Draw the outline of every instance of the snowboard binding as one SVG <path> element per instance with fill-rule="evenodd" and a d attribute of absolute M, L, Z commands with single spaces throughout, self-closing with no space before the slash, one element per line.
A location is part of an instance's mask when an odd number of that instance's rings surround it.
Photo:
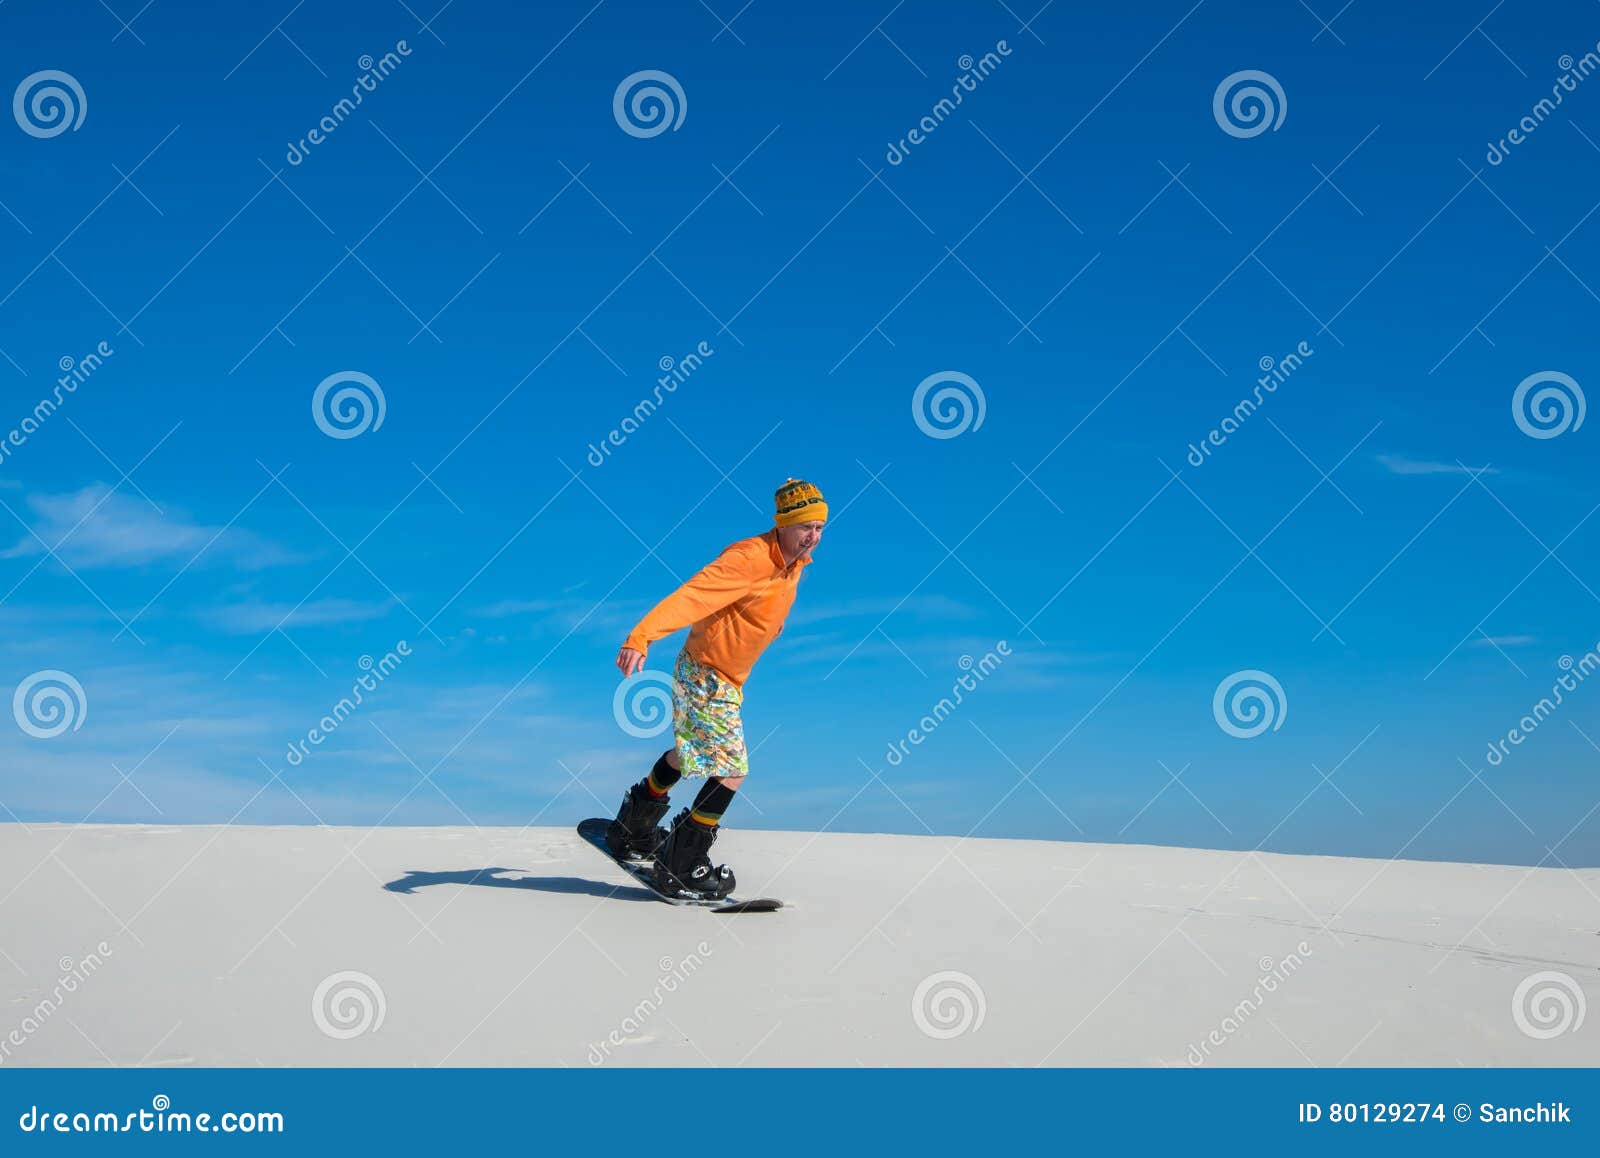
<path fill-rule="evenodd" d="M 605 838 L 608 850 L 619 859 L 649 859 L 668 837 L 668 831 L 659 824 L 671 806 L 666 796 L 656 798 L 651 795 L 645 784 L 641 782 L 632 786 L 627 793 L 617 816 L 608 827 Z"/>
<path fill-rule="evenodd" d="M 666 895 L 708 900 L 718 900 L 729 896 L 736 886 L 734 872 L 726 865 L 714 866 L 707 855 L 718 834 L 718 828 L 700 824 L 690 819 L 690 810 L 685 808 L 675 818 L 666 838 L 655 852 L 653 876 L 656 887 Z"/>

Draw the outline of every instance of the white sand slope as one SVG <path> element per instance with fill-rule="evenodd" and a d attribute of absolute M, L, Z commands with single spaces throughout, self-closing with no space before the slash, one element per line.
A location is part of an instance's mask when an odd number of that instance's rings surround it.
<path fill-rule="evenodd" d="M 726 917 L 657 903 L 567 829 L 68 826 L 0 826 L 0 1065 L 1190 1065 L 1600 1065 L 1600 978 L 1600 872 L 1249 854 L 1149 847 L 897 836 L 730 831 L 715 850 L 738 869 L 742 895 L 775 894 L 791 904 L 781 914 Z"/>

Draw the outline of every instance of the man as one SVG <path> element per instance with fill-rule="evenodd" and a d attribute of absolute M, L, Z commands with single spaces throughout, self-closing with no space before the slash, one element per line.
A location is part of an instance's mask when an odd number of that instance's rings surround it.
<path fill-rule="evenodd" d="M 828 508 L 817 486 L 792 478 L 776 491 L 774 529 L 727 546 L 717 558 L 650 611 L 628 635 L 615 662 L 625 679 L 643 668 L 649 644 L 689 625 L 691 630 L 675 664 L 672 693 L 675 746 L 662 754 L 647 777 L 630 788 L 606 839 L 615 855 L 653 856 L 656 885 L 669 894 L 687 892 L 714 899 L 731 894 L 736 880 L 728 865 L 713 867 L 708 855 L 722 818 L 749 769 L 741 721 L 742 687 L 755 661 L 781 631 L 803 570 L 821 537 Z M 704 779 L 691 807 L 683 809 L 665 832 L 657 827 L 669 808 L 668 791 L 681 778 Z"/>

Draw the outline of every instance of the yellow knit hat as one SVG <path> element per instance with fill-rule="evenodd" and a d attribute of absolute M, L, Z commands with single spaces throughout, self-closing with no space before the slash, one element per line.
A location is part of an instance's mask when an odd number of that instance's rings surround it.
<path fill-rule="evenodd" d="M 812 483 L 790 478 L 775 492 L 775 526 L 784 527 L 811 521 L 827 521 L 828 507 L 819 489 Z"/>

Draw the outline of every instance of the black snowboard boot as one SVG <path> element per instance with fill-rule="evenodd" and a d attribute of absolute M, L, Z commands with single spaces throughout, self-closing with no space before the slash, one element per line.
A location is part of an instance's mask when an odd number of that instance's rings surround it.
<path fill-rule="evenodd" d="M 658 826 L 670 807 L 667 796 L 653 797 L 645 783 L 639 782 L 629 789 L 617 816 L 606 832 L 606 844 L 616 857 L 649 858 L 667 837 L 666 830 Z"/>
<path fill-rule="evenodd" d="M 695 822 L 690 817 L 690 810 L 686 808 L 675 817 L 667 838 L 655 852 L 654 877 L 657 888 L 669 895 L 688 894 L 708 899 L 719 899 L 730 895 L 735 887 L 735 876 L 727 865 L 713 866 L 707 854 L 716 838 L 718 830 Z"/>

